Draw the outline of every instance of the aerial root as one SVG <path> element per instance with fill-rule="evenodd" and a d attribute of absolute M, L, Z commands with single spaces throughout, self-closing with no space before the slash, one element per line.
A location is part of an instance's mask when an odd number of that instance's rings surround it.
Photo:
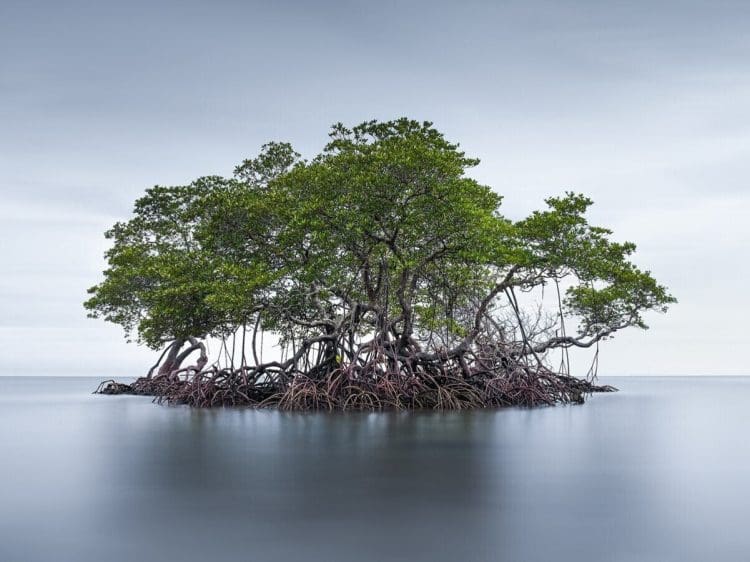
<path fill-rule="evenodd" d="M 364 411 L 431 409 L 440 410 L 459 410 L 516 406 L 529 407 L 582 403 L 592 392 L 609 392 L 617 390 L 609 385 L 598 386 L 591 381 L 553 372 L 545 368 L 517 365 L 510 369 L 475 372 L 466 377 L 460 370 L 430 364 L 386 369 L 373 365 L 336 367 L 321 375 L 312 376 L 298 372 L 256 372 L 249 368 L 233 369 L 213 367 L 203 371 L 187 369 L 182 372 L 150 378 L 140 378 L 130 385 L 108 380 L 100 384 L 96 392 L 102 394 L 130 394 L 154 396 L 157 403 L 186 404 L 197 407 L 244 406 L 285 410 Z"/>
<path fill-rule="evenodd" d="M 116 395 L 123 394 L 134 394 L 132 385 L 117 382 L 112 379 L 102 381 L 94 392 L 94 394 Z"/>

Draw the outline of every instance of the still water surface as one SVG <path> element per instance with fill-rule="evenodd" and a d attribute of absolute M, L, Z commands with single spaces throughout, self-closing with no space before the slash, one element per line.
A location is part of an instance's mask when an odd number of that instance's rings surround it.
<path fill-rule="evenodd" d="M 620 393 L 596 396 L 583 406 L 459 413 L 378 414 L 299 414 L 245 410 L 202 411 L 153 405 L 148 398 L 91 396 L 95 380 L 79 378 L 0 378 L 0 562 L 172 561 L 512 561 L 750 561 L 750 378 L 639 378 L 601 379 L 622 388 Z"/>

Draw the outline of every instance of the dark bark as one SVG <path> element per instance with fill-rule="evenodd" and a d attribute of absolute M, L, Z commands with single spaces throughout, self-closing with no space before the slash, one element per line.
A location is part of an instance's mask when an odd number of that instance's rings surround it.
<path fill-rule="evenodd" d="M 179 353 L 185 342 L 183 338 L 174 340 L 169 349 L 167 356 L 159 368 L 157 375 L 160 376 L 166 376 L 176 369 Z"/>

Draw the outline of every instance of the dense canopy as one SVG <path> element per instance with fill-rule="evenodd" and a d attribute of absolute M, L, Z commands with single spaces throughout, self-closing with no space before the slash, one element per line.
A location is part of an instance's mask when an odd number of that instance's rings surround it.
<path fill-rule="evenodd" d="M 369 121 L 352 128 L 336 124 L 322 153 L 306 161 L 287 143 L 268 143 L 257 157 L 239 164 L 232 178 L 206 176 L 184 186 L 152 187 L 136 202 L 132 218 L 106 232 L 112 242 L 103 281 L 90 289 L 89 314 L 121 325 L 129 336 L 164 353 L 151 371 L 128 390 L 195 405 L 242 404 L 305 408 L 453 408 L 580 401 L 584 393 L 597 387 L 551 366 L 553 350 L 591 346 L 626 326 L 646 327 L 643 316 L 648 310 L 664 311 L 674 300 L 664 287 L 630 261 L 635 245 L 613 241 L 609 229 L 589 225 L 585 215 L 592 201 L 574 192 L 547 199 L 545 208 L 520 221 L 510 221 L 500 213 L 502 197 L 466 174 L 476 164 L 429 123 L 403 119 L 386 122 Z M 546 288 L 560 295 L 554 315 L 528 304 Z M 221 341 L 216 357 L 208 358 L 205 341 Z M 276 342 L 278 353 L 268 358 L 268 340 Z M 195 363 L 183 367 L 188 357 L 197 357 Z"/>

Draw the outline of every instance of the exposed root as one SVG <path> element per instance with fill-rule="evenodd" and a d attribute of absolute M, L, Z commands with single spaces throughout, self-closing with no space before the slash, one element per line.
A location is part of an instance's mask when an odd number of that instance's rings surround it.
<path fill-rule="evenodd" d="M 154 396 L 157 403 L 186 404 L 197 407 L 242 406 L 288 410 L 366 411 L 432 409 L 437 410 L 459 410 L 516 406 L 529 407 L 582 403 L 592 392 L 609 392 L 617 390 L 609 385 L 597 386 L 593 382 L 539 368 L 522 367 L 509 372 L 475 374 L 465 377 L 455 372 L 421 372 L 417 374 L 400 371 L 370 373 L 366 376 L 349 368 L 338 368 L 319 378 L 301 373 L 288 377 L 265 374 L 249 376 L 248 369 L 213 369 L 176 376 L 139 379 L 130 385 L 109 381 L 102 383 L 96 391 L 102 394 L 133 394 Z"/>
<path fill-rule="evenodd" d="M 160 396 L 170 391 L 176 382 L 168 377 L 161 376 L 152 378 L 146 377 L 142 377 L 130 384 L 117 382 L 111 379 L 101 382 L 94 394 L 115 395 L 126 394 L 148 396 Z"/>
<path fill-rule="evenodd" d="M 94 394 L 114 395 L 125 394 L 134 394 L 132 385 L 116 382 L 114 379 L 102 381 L 94 392 Z"/>

